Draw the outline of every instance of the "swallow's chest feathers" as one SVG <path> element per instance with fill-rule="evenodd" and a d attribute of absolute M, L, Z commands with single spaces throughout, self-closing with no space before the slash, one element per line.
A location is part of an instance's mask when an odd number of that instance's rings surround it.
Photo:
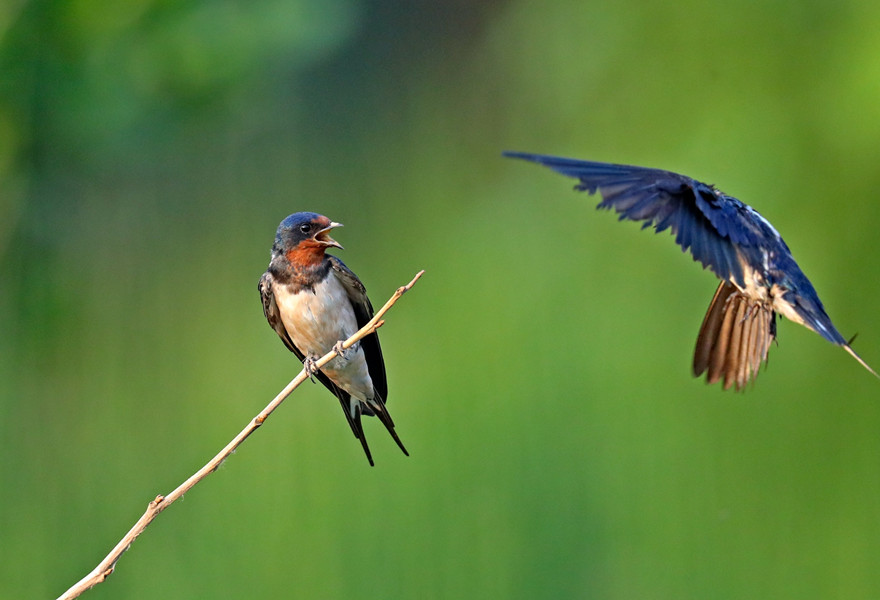
<path fill-rule="evenodd" d="M 275 292 L 275 297 L 283 323 L 295 346 L 305 354 L 319 357 L 329 351 L 339 341 L 344 341 L 359 329 L 349 297 L 339 281 L 332 273 L 311 288 L 302 288 L 294 293 L 291 286 L 281 284 Z M 345 352 L 345 357 L 336 357 L 322 369 L 338 385 L 360 399 L 373 397 L 372 386 L 362 348 L 357 345 Z"/>
<path fill-rule="evenodd" d="M 276 299 L 283 322 L 295 345 L 305 353 L 319 356 L 329 351 L 337 341 L 346 339 L 358 329 L 353 309 L 347 294 L 339 280 L 332 273 L 310 288 L 300 288 L 300 292 L 292 293 L 291 286 L 281 285 L 276 291 Z"/>

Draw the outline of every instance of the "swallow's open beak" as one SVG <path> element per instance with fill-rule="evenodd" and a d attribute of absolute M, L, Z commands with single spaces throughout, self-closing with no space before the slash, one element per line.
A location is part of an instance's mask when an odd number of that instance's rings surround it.
<path fill-rule="evenodd" d="M 328 226 L 318 232 L 315 236 L 315 240 L 326 246 L 330 246 L 344 249 L 342 245 L 329 236 L 329 232 L 331 229 L 344 226 L 341 223 L 331 222 Z"/>

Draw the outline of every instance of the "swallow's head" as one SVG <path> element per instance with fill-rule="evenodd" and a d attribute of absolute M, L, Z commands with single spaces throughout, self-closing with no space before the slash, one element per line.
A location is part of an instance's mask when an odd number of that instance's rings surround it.
<path fill-rule="evenodd" d="M 331 229 L 342 226 L 342 224 L 334 222 L 322 215 L 308 212 L 299 212 L 289 216 L 282 221 L 277 229 L 274 250 L 279 253 L 286 255 L 291 262 L 308 264 L 322 261 L 326 248 L 332 247 L 344 248 L 328 234 Z"/>

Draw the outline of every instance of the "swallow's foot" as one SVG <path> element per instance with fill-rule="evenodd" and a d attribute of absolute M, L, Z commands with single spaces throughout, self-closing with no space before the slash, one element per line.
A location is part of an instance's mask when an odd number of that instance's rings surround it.
<path fill-rule="evenodd" d="M 346 355 L 347 351 L 343 346 L 344 342 L 340 340 L 332 348 L 341 359 L 346 359 Z"/>
<path fill-rule="evenodd" d="M 306 373 L 313 383 L 315 383 L 314 375 L 318 370 L 316 365 L 318 357 L 312 355 L 308 355 L 303 362 L 304 369 Z"/>

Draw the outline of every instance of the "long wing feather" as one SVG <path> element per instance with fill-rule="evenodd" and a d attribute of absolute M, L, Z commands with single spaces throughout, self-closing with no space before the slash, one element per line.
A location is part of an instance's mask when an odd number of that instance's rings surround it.
<path fill-rule="evenodd" d="M 705 267 L 709 268 L 722 280 L 732 279 L 744 285 L 742 259 L 760 264 L 761 254 L 742 249 L 760 246 L 765 232 L 757 230 L 751 217 L 754 211 L 734 198 L 722 194 L 709 185 L 670 171 L 632 166 L 593 162 L 551 156 L 505 151 L 505 156 L 527 160 L 544 165 L 562 174 L 580 180 L 577 189 L 602 195 L 598 208 L 613 209 L 619 214 L 618 218 L 644 222 L 643 227 L 653 226 L 657 232 L 670 229 L 677 243 Z"/>
<path fill-rule="evenodd" d="M 363 327 L 373 316 L 373 308 L 370 302 L 363 284 L 355 274 L 337 257 L 327 255 L 331 263 L 333 274 L 339 279 L 346 291 L 354 309 L 358 327 Z M 387 402 L 387 381 L 384 361 L 377 332 L 367 336 L 360 341 L 367 362 L 368 370 L 376 392 L 381 397 L 383 402 Z"/>

